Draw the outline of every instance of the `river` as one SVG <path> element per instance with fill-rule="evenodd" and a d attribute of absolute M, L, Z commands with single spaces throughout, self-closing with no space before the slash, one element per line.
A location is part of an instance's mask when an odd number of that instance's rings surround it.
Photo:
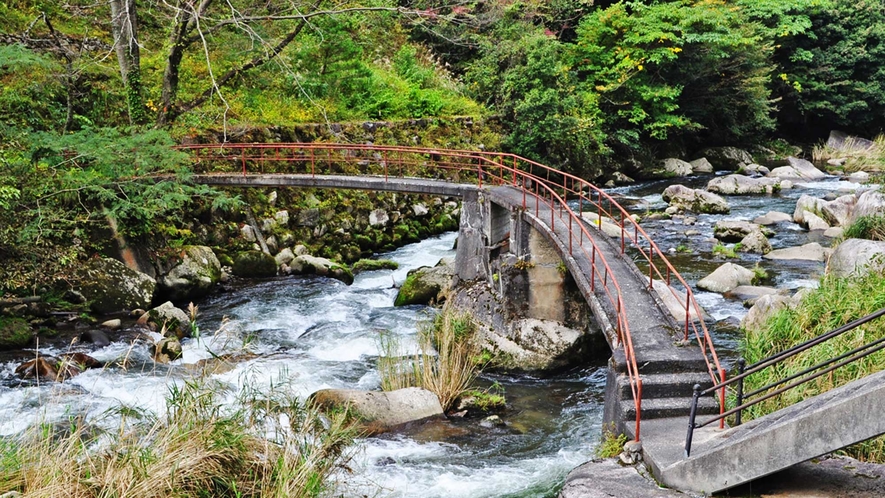
<path fill-rule="evenodd" d="M 265 388 L 285 382 L 302 398 L 321 388 L 378 389 L 380 381 L 375 365 L 379 352 L 379 333 L 397 334 L 404 345 L 415 347 L 416 325 L 433 311 L 424 306 L 393 307 L 396 286 L 404 281 L 408 269 L 435 264 L 441 257 L 453 256 L 453 233 L 415 243 L 379 257 L 399 262 L 399 269 L 365 272 L 357 275 L 353 285 L 316 277 L 284 277 L 241 285 L 235 291 L 215 295 L 199 303 L 201 338 L 184 340 L 184 357 L 171 367 L 152 363 L 145 343 L 121 340 L 88 353 L 103 362 L 127 357 L 131 367 L 90 370 L 62 384 L 22 383 L 13 373 L 17 361 L 0 362 L 0 435 L 16 434 L 32 424 L 84 414 L 94 424 L 113 427 L 114 419 L 103 414 L 122 404 L 163 412 L 170 383 L 181 383 L 192 374 L 184 366 L 222 353 L 246 349 L 258 355 L 213 378 L 234 389 Z M 479 382 L 486 386 L 497 383 L 506 395 L 508 406 L 503 427 L 484 428 L 474 420 L 456 420 L 413 433 L 362 439 L 350 468 L 339 480 L 338 496 L 449 498 L 515 497 L 555 497 L 569 470 L 592 457 L 601 432 L 604 360 L 553 376 L 483 374 Z M 773 209 L 792 213 L 797 198 L 803 193 L 818 196 L 858 187 L 832 179 L 798 186 L 774 196 L 730 197 L 732 215 L 699 215 L 693 225 L 683 226 L 680 220 L 659 220 L 642 223 L 664 250 L 684 246 L 692 252 L 672 254 L 674 263 L 692 283 L 725 261 L 711 256 L 713 224 L 721 218 L 749 219 Z M 823 264 L 771 262 L 744 253 L 737 262 L 748 267 L 758 263 L 771 274 L 771 285 L 790 288 L 815 285 Z M 747 312 L 741 303 L 716 294 L 699 292 L 698 299 L 722 326 L 713 329 L 727 353 L 733 355 L 738 338 L 734 322 Z M 666 207 L 659 194 L 671 181 L 645 183 L 610 190 L 640 215 Z M 819 239 L 792 225 L 783 225 L 771 242 L 777 248 Z M 41 354 L 61 353 L 67 347 L 41 347 Z M 707 177 L 679 181 L 694 186 L 705 185 Z M 689 228 L 697 234 L 684 235 Z"/>

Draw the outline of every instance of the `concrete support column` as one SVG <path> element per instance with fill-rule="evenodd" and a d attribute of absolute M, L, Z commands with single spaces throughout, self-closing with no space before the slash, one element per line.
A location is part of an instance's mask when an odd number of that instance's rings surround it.
<path fill-rule="evenodd" d="M 463 193 L 460 222 L 456 255 L 455 272 L 459 281 L 473 281 L 479 279 L 488 279 L 490 274 L 489 265 L 488 243 L 485 229 L 487 225 L 484 202 L 479 192 L 472 191 Z"/>

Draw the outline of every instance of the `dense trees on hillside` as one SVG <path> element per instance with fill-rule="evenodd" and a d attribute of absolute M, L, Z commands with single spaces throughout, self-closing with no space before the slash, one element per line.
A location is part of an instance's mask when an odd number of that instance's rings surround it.
<path fill-rule="evenodd" d="M 877 0 L 413 0 L 315 0 L 311 1 L 183 0 L 160 2 L 133 0 L 46 2 L 14 0 L 0 4 L 0 257 L 16 243 L 63 238 L 111 214 L 131 233 L 150 231 L 152 222 L 201 192 L 168 185 L 134 189 L 133 178 L 151 171 L 134 160 L 122 170 L 107 153 L 127 154 L 134 142 L 150 148 L 210 129 L 356 120 L 389 120 L 457 115 L 490 116 L 504 136 L 501 142 L 508 150 L 591 177 L 609 173 L 631 158 L 633 166 L 670 152 L 689 153 L 700 146 L 733 143 L 753 144 L 781 135 L 811 143 L 835 127 L 869 137 L 882 132 L 885 118 L 885 4 Z M 157 159 L 156 170 L 187 176 L 180 163 L 172 157 Z"/>

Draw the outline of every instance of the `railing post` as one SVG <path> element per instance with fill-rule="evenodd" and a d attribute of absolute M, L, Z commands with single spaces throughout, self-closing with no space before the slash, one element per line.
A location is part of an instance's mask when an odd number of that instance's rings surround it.
<path fill-rule="evenodd" d="M 698 401 L 700 396 L 701 387 L 698 383 L 693 386 L 693 391 L 689 417 L 688 429 L 685 441 L 685 450 L 684 454 L 685 458 L 689 458 L 690 456 L 693 435 L 693 431 L 696 425 L 695 423 L 697 410 Z"/>
<path fill-rule="evenodd" d="M 687 288 L 686 293 L 685 320 L 684 321 L 684 340 L 687 341 L 689 340 L 689 334 L 690 314 L 691 294 L 691 290 Z M 699 320 L 702 320 L 704 318 L 699 316 Z"/>
<path fill-rule="evenodd" d="M 596 269 L 595 262 L 596 250 L 597 250 L 595 245 L 593 245 L 591 255 L 591 291 L 595 293 L 595 277 Z"/>
<path fill-rule="evenodd" d="M 737 391 L 736 398 L 736 406 L 738 407 L 743 404 L 743 388 L 744 380 L 741 376 L 738 380 L 736 390 Z M 744 358 L 740 358 L 738 361 L 738 374 L 739 376 L 743 374 L 746 366 L 746 362 Z M 741 425 L 742 421 L 742 410 L 739 409 L 735 415 L 735 425 L 737 426 Z"/>
<path fill-rule="evenodd" d="M 244 177 L 245 175 L 246 177 L 246 168 L 245 149 L 241 149 L 242 173 Z"/>

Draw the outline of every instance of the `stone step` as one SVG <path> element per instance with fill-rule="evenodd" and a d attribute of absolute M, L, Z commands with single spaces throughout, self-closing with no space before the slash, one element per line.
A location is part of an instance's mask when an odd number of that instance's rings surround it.
<path fill-rule="evenodd" d="M 691 397 L 647 398 L 643 397 L 642 404 L 642 420 L 663 418 L 678 417 L 684 417 L 686 422 L 687 427 L 691 401 Z M 697 415 L 714 415 L 719 413 L 719 404 L 713 397 L 704 397 L 699 400 Z M 626 398 L 620 403 L 623 411 L 623 420 L 630 421 L 635 419 L 635 407 L 631 398 Z"/>
<path fill-rule="evenodd" d="M 682 354 L 674 355 L 667 352 L 646 352 L 637 353 L 637 365 L 641 375 L 664 374 L 691 372 L 707 372 L 707 365 L 702 356 L 694 351 L 686 351 Z M 613 355 L 610 361 L 618 373 L 627 373 L 627 364 L 622 349 L 619 348 Z"/>
<path fill-rule="evenodd" d="M 691 397 L 693 393 L 693 386 L 698 383 L 703 390 L 713 385 L 709 374 L 700 372 L 684 372 L 669 374 L 665 373 L 642 375 L 642 394 L 644 399 L 680 397 Z M 632 391 L 629 379 L 626 375 L 618 376 L 618 387 L 622 399 L 632 399 Z"/>

